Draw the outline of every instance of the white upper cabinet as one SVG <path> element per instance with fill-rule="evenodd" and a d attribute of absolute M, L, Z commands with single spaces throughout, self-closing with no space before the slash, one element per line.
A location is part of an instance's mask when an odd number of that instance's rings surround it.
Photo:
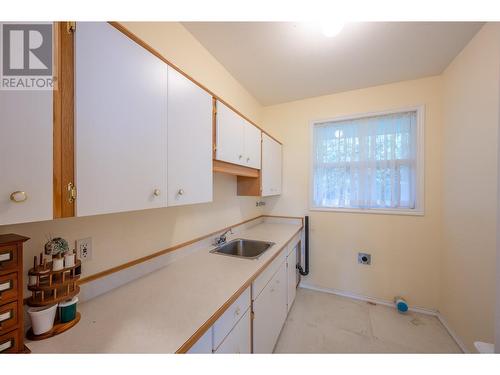
<path fill-rule="evenodd" d="M 217 102 L 216 129 L 216 159 L 222 161 L 237 164 L 242 164 L 244 160 L 244 130 L 241 117 L 239 116 L 225 105 L 219 101 Z"/>
<path fill-rule="evenodd" d="M 262 136 L 262 196 L 280 195 L 282 191 L 282 145 L 264 133 Z"/>
<path fill-rule="evenodd" d="M 78 195 L 76 202 L 77 215 L 81 216 L 162 207 L 167 205 L 167 82 L 168 66 L 162 61 L 107 23 L 93 23 L 83 22 L 78 24 L 75 37 L 75 159 L 76 184 Z"/>
<path fill-rule="evenodd" d="M 261 131 L 218 100 L 217 105 L 216 151 L 216 159 L 222 161 L 258 169 L 260 169 L 260 137 Z"/>
<path fill-rule="evenodd" d="M 213 197 L 212 146 L 212 96 L 206 92 L 174 69 L 169 66 L 168 75 L 168 192 L 168 205 L 173 206 L 206 202 L 211 202 Z"/>
<path fill-rule="evenodd" d="M 243 119 L 244 133 L 244 165 L 251 168 L 260 169 L 261 167 L 261 130 L 256 127 L 247 121 Z"/>
<path fill-rule="evenodd" d="M 53 219 L 53 134 L 52 91 L 18 91 L 0 90 L 0 114 L 1 118 L 0 131 L 0 225 L 46 220 Z"/>

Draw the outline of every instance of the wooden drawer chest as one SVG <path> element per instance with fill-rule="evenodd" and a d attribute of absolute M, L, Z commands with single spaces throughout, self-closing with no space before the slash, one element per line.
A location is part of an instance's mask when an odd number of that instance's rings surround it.
<path fill-rule="evenodd" d="M 23 302 L 23 245 L 29 238 L 23 236 L 12 234 L 0 235 L 0 353 L 20 353 L 25 352 L 24 341 Z"/>

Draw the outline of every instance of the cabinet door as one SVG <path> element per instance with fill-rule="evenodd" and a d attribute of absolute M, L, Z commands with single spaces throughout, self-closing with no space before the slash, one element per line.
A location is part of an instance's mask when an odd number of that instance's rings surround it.
<path fill-rule="evenodd" d="M 83 22 L 78 24 L 75 36 L 75 107 L 76 159 L 77 215 L 81 216 L 162 207 L 167 203 L 166 185 L 167 167 L 167 65 L 106 22 L 94 23 Z"/>
<path fill-rule="evenodd" d="M 245 166 L 257 169 L 261 169 L 261 130 L 252 124 L 245 120 L 243 120 L 245 149 L 244 157 Z"/>
<path fill-rule="evenodd" d="M 0 114 L 1 118 L 0 131 L 0 225 L 53 219 L 53 138 L 52 91 L 18 91 L 0 90 Z M 11 201 L 11 194 L 17 191 L 25 192 L 16 194 L 14 198 L 21 202 Z"/>
<path fill-rule="evenodd" d="M 274 276 L 254 302 L 253 306 L 254 310 L 253 333 L 253 353 L 272 353 L 287 315 L 287 278 L 285 261 L 283 262 Z"/>
<path fill-rule="evenodd" d="M 297 256 L 297 246 L 292 250 L 287 257 L 287 298 L 288 302 L 287 303 L 287 307 L 288 311 L 289 311 L 294 301 L 296 295 L 297 281 L 297 272 L 296 268 Z"/>
<path fill-rule="evenodd" d="M 277 142 L 266 134 L 262 134 L 262 196 L 269 196 L 281 194 L 282 188 L 282 146 Z"/>
<path fill-rule="evenodd" d="M 207 330 L 203 336 L 199 338 L 197 342 L 186 352 L 189 354 L 212 354 L 213 350 L 212 337 L 212 326 L 211 328 Z"/>
<path fill-rule="evenodd" d="M 239 321 L 220 345 L 215 351 L 215 353 L 220 354 L 247 354 L 251 353 L 251 331 L 250 308 L 246 312 Z"/>
<path fill-rule="evenodd" d="M 212 96 L 175 70 L 169 67 L 168 76 L 168 159 L 168 205 L 173 206 L 206 202 L 212 201 L 213 178 L 212 165 Z"/>
<path fill-rule="evenodd" d="M 217 102 L 217 109 L 216 148 L 216 159 L 218 160 L 236 164 L 245 165 L 244 156 L 244 132 L 243 119 L 221 102 Z"/>

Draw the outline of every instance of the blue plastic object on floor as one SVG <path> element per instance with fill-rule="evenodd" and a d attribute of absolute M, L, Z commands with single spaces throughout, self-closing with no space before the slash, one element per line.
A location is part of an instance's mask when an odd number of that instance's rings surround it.
<path fill-rule="evenodd" d="M 398 312 L 402 313 L 406 313 L 408 310 L 408 305 L 406 301 L 402 298 L 400 297 L 396 297 L 395 300 L 395 302 Z"/>

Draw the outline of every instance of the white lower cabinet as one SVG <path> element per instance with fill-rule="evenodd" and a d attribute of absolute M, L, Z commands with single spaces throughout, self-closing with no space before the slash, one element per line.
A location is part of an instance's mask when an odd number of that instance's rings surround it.
<path fill-rule="evenodd" d="M 298 245 L 294 245 L 292 251 L 288 255 L 286 260 L 287 276 L 287 309 L 289 312 L 294 300 L 296 295 L 297 281 L 297 271 L 296 267 L 297 261 L 297 253 Z"/>
<path fill-rule="evenodd" d="M 250 290 L 249 286 L 210 328 L 187 352 L 191 354 L 204 353 L 251 353 L 251 325 L 250 320 L 251 314 L 250 303 L 251 305 Z"/>
<path fill-rule="evenodd" d="M 248 308 L 236 325 L 217 348 L 213 351 L 218 354 L 251 354 L 251 313 L 250 308 Z"/>
<path fill-rule="evenodd" d="M 213 331 L 212 326 L 187 352 L 187 353 L 192 354 L 210 354 L 212 353 L 213 343 Z"/>
<path fill-rule="evenodd" d="M 251 303 L 250 298 L 250 288 L 247 288 L 213 325 L 214 335 L 214 349 L 218 347 L 224 339 L 231 331 L 249 308 Z"/>
<path fill-rule="evenodd" d="M 253 353 L 272 353 L 287 315 L 287 281 L 286 264 L 284 261 L 279 267 L 276 273 L 253 303 L 254 320 L 253 323 Z"/>

